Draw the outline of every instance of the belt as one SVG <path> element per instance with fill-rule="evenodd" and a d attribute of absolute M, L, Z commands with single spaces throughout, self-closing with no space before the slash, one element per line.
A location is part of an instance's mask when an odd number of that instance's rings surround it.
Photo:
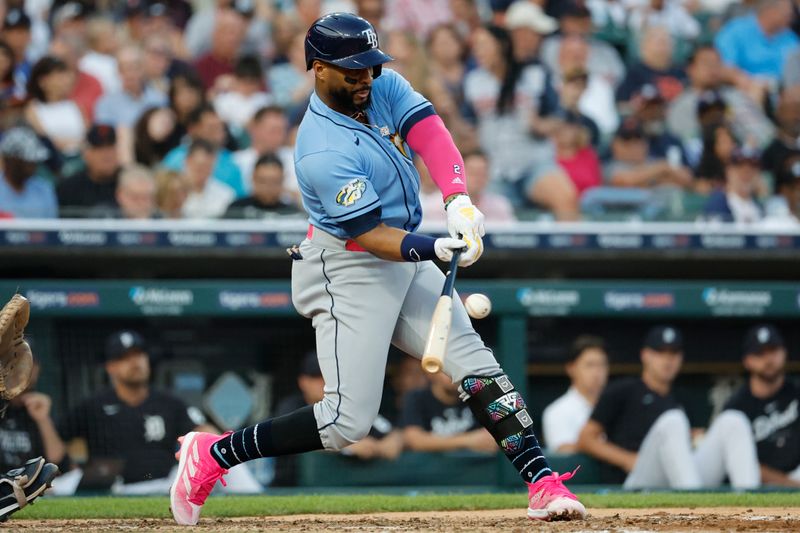
<path fill-rule="evenodd" d="M 309 225 L 306 238 L 314 243 L 319 245 L 325 248 L 358 252 L 365 252 L 367 251 L 352 239 L 342 239 L 324 231 L 312 225 Z"/>

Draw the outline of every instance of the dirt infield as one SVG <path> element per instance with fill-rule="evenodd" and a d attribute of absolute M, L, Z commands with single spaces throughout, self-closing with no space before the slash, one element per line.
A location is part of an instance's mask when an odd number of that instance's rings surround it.
<path fill-rule="evenodd" d="M 204 518 L 195 529 L 179 528 L 170 520 L 159 519 L 127 520 L 36 520 L 11 519 L 2 529 L 9 531 L 65 532 L 89 531 L 93 533 L 120 532 L 162 532 L 192 531 L 232 533 L 237 532 L 258 532 L 299 531 L 306 533 L 328 533 L 332 531 L 363 532 L 510 532 L 537 531 L 576 532 L 584 531 L 653 532 L 689 532 L 722 531 L 777 532 L 800 531 L 800 508 L 684 508 L 680 509 L 604 509 L 590 510 L 591 516 L 586 521 L 543 523 L 526 520 L 523 510 L 507 510 L 460 512 L 379 513 L 359 515 L 299 515 L 276 517 L 242 518 Z"/>

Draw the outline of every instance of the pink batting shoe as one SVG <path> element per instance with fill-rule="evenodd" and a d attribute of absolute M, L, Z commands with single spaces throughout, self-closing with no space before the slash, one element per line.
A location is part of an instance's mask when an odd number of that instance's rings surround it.
<path fill-rule="evenodd" d="M 222 468 L 210 454 L 210 447 L 222 436 L 200 432 L 191 432 L 178 439 L 182 444 L 176 456 L 179 461 L 178 472 L 170 490 L 170 508 L 176 522 L 181 525 L 194 525 L 198 523 L 202 507 L 218 480 L 225 484 L 223 477 L 229 471 Z"/>
<path fill-rule="evenodd" d="M 528 482 L 529 496 L 529 507 L 527 513 L 529 519 L 548 521 L 561 520 L 571 520 L 584 519 L 586 515 L 586 510 L 576 497 L 563 483 L 573 477 L 578 468 L 573 472 L 560 475 L 554 472 L 532 484 Z"/>

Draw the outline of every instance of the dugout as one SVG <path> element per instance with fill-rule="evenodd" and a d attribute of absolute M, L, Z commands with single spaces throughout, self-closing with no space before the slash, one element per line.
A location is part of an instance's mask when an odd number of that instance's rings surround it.
<path fill-rule="evenodd" d="M 709 417 L 741 376 L 740 355 L 743 332 L 756 321 L 770 321 L 782 329 L 789 348 L 791 373 L 800 371 L 795 355 L 800 348 L 800 333 L 792 327 L 800 314 L 800 287 L 796 273 L 800 235 L 778 231 L 754 233 L 737 228 L 700 228 L 695 225 L 587 224 L 563 225 L 522 223 L 517 227 L 491 233 L 485 256 L 456 283 L 459 293 L 486 292 L 493 300 L 493 315 L 475 325 L 520 389 L 525 388 L 534 414 L 567 388 L 562 366 L 570 343 L 578 334 L 591 333 L 605 337 L 612 360 L 612 378 L 638 373 L 638 350 L 645 331 L 656 323 L 668 322 L 684 329 L 687 358 L 675 389 L 695 425 L 706 425 Z M 9 221 L 0 226 L 0 247 L 8 254 L 0 267 L 0 296 L 7 298 L 17 289 L 32 301 L 32 319 L 28 332 L 44 365 L 39 388 L 53 396 L 55 417 L 103 384 L 102 347 L 107 334 L 123 327 L 139 329 L 151 341 L 154 378 L 193 402 L 227 370 L 236 371 L 249 385 L 258 383 L 261 391 L 254 417 L 265 415 L 274 401 L 292 391 L 302 355 L 314 346 L 313 328 L 291 306 L 288 280 L 290 263 L 282 248 L 304 236 L 298 225 L 269 227 L 223 223 L 188 227 L 116 227 L 113 222 L 90 226 L 81 221 L 60 221 L 53 227 L 25 221 Z M 352 464 L 353 460 L 326 454 L 313 454 L 303 459 L 300 482 L 309 485 L 428 485 L 447 476 L 422 477 L 420 471 L 451 472 L 457 463 L 467 479 L 482 479 L 482 484 L 497 487 L 516 483 L 516 475 L 502 458 L 406 454 L 396 464 Z M 581 483 L 593 480 L 592 462 L 583 459 L 554 457 L 555 467 L 562 471 L 578 461 L 583 465 Z M 387 392 L 383 402 L 390 413 L 393 398 Z M 388 372 L 395 372 L 393 356 Z"/>

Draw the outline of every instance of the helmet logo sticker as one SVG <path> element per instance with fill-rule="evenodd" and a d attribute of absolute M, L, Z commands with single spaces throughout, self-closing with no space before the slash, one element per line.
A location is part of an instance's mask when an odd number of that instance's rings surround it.
<path fill-rule="evenodd" d="M 360 33 L 365 36 L 369 45 L 373 48 L 378 48 L 378 38 L 376 32 L 371 29 L 365 29 Z"/>

